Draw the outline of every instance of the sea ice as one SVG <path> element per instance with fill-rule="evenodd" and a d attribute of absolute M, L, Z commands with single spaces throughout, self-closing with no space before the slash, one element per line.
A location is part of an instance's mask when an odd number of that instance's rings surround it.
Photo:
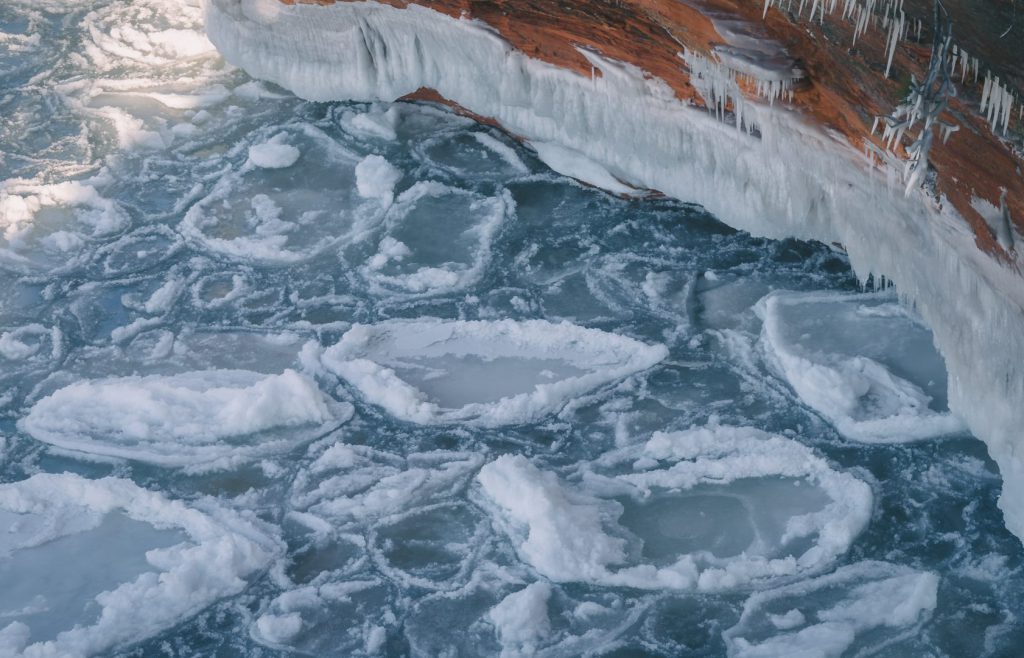
<path fill-rule="evenodd" d="M 62 448 L 90 454 L 143 461 L 164 466 L 198 469 L 223 468 L 264 456 L 287 451 L 340 425 L 350 417 L 353 409 L 346 403 L 330 403 L 312 380 L 290 369 L 272 376 L 245 370 L 209 370 L 170 375 L 134 376 L 80 381 L 65 387 L 38 401 L 18 424 L 21 430 L 39 440 Z"/>
<path fill-rule="evenodd" d="M 557 582 L 577 581 L 651 589 L 688 589 L 715 591 L 821 570 L 845 552 L 870 519 L 873 497 L 870 487 L 852 476 L 833 470 L 820 456 L 796 441 L 745 427 L 713 426 L 672 433 L 656 433 L 641 449 L 632 446 L 607 454 L 583 469 L 581 482 L 572 486 L 520 456 L 503 456 L 485 466 L 477 477 L 481 490 L 499 525 L 511 536 L 521 558 L 546 577 Z"/>
<path fill-rule="evenodd" d="M 914 655 L 902 650 L 898 642 L 916 635 L 916 626 L 928 617 L 937 604 L 938 575 L 884 562 L 865 561 L 842 567 L 831 574 L 769 591 L 755 593 L 746 601 L 739 623 L 724 633 L 730 658 L 773 658 L 779 656 L 805 656 L 809 658 L 829 658 L 850 655 L 875 655 L 881 649 L 892 655 Z"/>
<path fill-rule="evenodd" d="M 565 323 L 558 324 L 537 320 L 519 321 L 448 321 L 425 318 L 353 326 L 337 344 L 323 351 L 323 365 L 355 387 L 363 397 L 400 419 L 421 424 L 464 423 L 491 427 L 532 422 L 558 411 L 573 399 L 651 367 L 668 356 L 664 346 L 645 344 L 627 337 Z"/>
<path fill-rule="evenodd" d="M 19 482 L 0 484 L 0 521 L 7 531 L 0 537 L 0 576 L 5 584 L 0 593 L 0 650 L 29 658 L 51 656 L 80 657 L 103 654 L 155 634 L 186 619 L 222 597 L 238 594 L 246 585 L 246 578 L 264 569 L 284 551 L 279 542 L 260 525 L 207 500 L 192 508 L 119 478 L 91 480 L 67 473 L 61 475 L 40 474 Z"/>
<path fill-rule="evenodd" d="M 890 296 L 825 293 L 778 293 L 767 295 L 758 307 L 763 319 L 761 339 L 770 363 L 786 379 L 803 402 L 830 420 L 845 437 L 864 442 L 893 443 L 934 437 L 964 431 L 964 424 L 947 410 L 946 397 L 947 381 L 944 363 L 934 346 L 931 333 Z"/>

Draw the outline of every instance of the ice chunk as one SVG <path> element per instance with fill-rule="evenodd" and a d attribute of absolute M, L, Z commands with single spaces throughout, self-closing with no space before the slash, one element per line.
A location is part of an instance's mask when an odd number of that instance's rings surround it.
<path fill-rule="evenodd" d="M 825 461 L 798 442 L 751 428 L 713 426 L 674 433 L 656 433 L 640 451 L 633 446 L 605 455 L 588 468 L 580 485 L 571 487 L 520 456 L 503 456 L 485 466 L 477 477 L 484 495 L 515 544 L 522 559 L 543 575 L 557 582 L 579 581 L 653 589 L 691 589 L 717 591 L 822 569 L 846 551 L 870 518 L 873 497 L 869 487 L 852 476 L 832 470 Z M 631 462 L 630 470 L 615 473 Z"/>
<path fill-rule="evenodd" d="M 401 194 L 387 213 L 384 224 L 385 235 L 381 239 L 376 253 L 369 257 L 361 270 L 374 293 L 418 296 L 452 292 L 466 287 L 480 280 L 492 254 L 492 243 L 501 226 L 514 212 L 514 202 L 507 192 L 491 197 L 433 182 L 419 182 Z M 371 191 L 371 183 L 366 172 L 359 193 L 366 197 Z M 388 192 L 382 187 L 371 192 L 382 201 L 387 201 Z M 374 175 L 394 178 L 394 174 L 377 171 Z M 393 249 L 395 244 L 404 245 L 400 252 Z M 384 185 L 379 179 L 374 185 Z"/>
<path fill-rule="evenodd" d="M 934 347 L 930 333 L 889 296 L 830 293 L 772 293 L 759 306 L 764 321 L 761 340 L 770 361 L 794 389 L 803 402 L 830 420 L 845 437 L 859 441 L 892 443 L 933 437 L 963 431 L 965 425 L 946 408 L 946 373 L 942 359 Z"/>
<path fill-rule="evenodd" d="M 493 624 L 503 646 L 502 657 L 507 658 L 536 654 L 537 644 L 551 633 L 551 626 L 548 614 L 548 601 L 551 596 L 551 585 L 545 582 L 535 582 L 527 587 L 508 595 L 489 611 L 488 617 Z"/>
<path fill-rule="evenodd" d="M 463 423 L 490 427 L 532 422 L 561 409 L 566 403 L 597 388 L 652 367 L 668 355 L 663 345 L 649 345 L 621 336 L 565 323 L 557 324 L 544 321 L 453 321 L 426 319 L 386 321 L 375 325 L 355 325 L 338 343 L 325 351 L 321 359 L 326 368 L 348 381 L 367 400 L 382 407 L 400 419 L 422 424 Z"/>
<path fill-rule="evenodd" d="M 298 148 L 288 144 L 272 141 L 251 146 L 248 152 L 249 162 L 258 167 L 268 169 L 278 169 L 290 167 L 297 161 L 301 153 Z"/>
<path fill-rule="evenodd" d="M 747 600 L 739 623 L 724 633 L 731 658 L 745 658 L 788 656 L 812 656 L 825 658 L 849 655 L 852 649 L 858 655 L 869 655 L 884 647 L 893 648 L 891 644 L 929 616 L 937 601 L 938 575 L 884 562 L 864 561 L 840 568 L 834 573 L 774 590 L 754 594 Z"/>
<path fill-rule="evenodd" d="M 0 574 L 6 586 L 0 592 L 0 646 L 21 657 L 104 655 L 119 647 L 149 637 L 186 619 L 222 597 L 238 594 L 246 585 L 246 578 L 266 568 L 283 551 L 280 543 L 261 526 L 209 501 L 202 502 L 202 512 L 120 479 L 89 480 L 72 474 L 40 474 L 19 482 L 0 484 L 0 519 L 6 531 L 0 538 Z"/>
<path fill-rule="evenodd" d="M 240 370 L 206 370 L 167 376 L 124 377 L 81 381 L 65 387 L 38 401 L 18 424 L 20 429 L 37 439 L 65 449 L 104 456 L 133 459 L 166 466 L 196 468 L 224 468 L 262 456 L 284 452 L 343 423 L 351 416 L 351 405 L 330 403 L 311 380 L 289 369 L 280 374 L 270 375 Z"/>
<path fill-rule="evenodd" d="M 369 199 L 377 199 L 385 206 L 390 206 L 394 197 L 394 188 L 402 176 L 401 172 L 383 157 L 378 155 L 368 155 L 360 161 L 355 170 L 357 188 L 360 196 Z"/>

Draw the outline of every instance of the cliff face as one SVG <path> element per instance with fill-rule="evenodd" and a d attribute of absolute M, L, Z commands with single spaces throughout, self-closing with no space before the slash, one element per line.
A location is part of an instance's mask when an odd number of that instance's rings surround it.
<path fill-rule="evenodd" d="M 685 50 L 722 67 L 748 100 L 778 102 L 816 125 L 842 135 L 854 149 L 893 153 L 887 167 L 900 170 L 909 156 L 907 150 L 921 130 L 920 123 L 894 143 L 883 140 L 884 121 L 908 96 L 912 79 L 924 80 L 933 61 L 933 45 L 942 40 L 948 25 L 950 41 L 943 62 L 954 88 L 940 119 L 959 128 L 944 141 L 937 128 L 927 159 L 934 178 L 926 182 L 932 194 L 951 203 L 970 227 L 981 250 L 1016 268 L 1012 238 L 999 240 L 1002 228 L 991 215 L 1004 209 L 1018 232 L 1024 233 L 1024 129 L 1019 98 L 1024 85 L 1024 9 L 1011 0 L 945 0 L 937 14 L 933 0 L 771 0 L 634 0 L 565 2 L 558 0 L 383 0 L 400 9 L 414 3 L 456 18 L 477 20 L 489 26 L 515 48 L 533 58 L 588 76 L 600 74 L 580 52 L 580 48 L 632 65 L 665 82 L 679 99 L 702 107 L 716 103 L 699 92 L 693 67 L 679 55 Z M 986 97 L 986 81 L 998 78 L 1013 100 L 1005 116 L 989 121 L 991 89 Z M 785 87 L 782 99 L 764 99 L 764 80 L 780 82 Z M 735 101 L 725 98 L 725 111 L 735 111 Z M 315 0 L 317 5 L 333 4 L 333 0 Z"/>
<path fill-rule="evenodd" d="M 1024 185 L 1021 174 L 1021 33 L 1011 0 L 946 0 L 938 12 L 930 0 L 662 0 L 579 1 L 535 0 L 440 0 L 287 4 L 281 0 L 207 0 L 208 36 L 230 62 L 311 100 L 391 100 L 412 96 L 443 100 L 499 125 L 542 150 L 554 148 L 597 166 L 607 180 L 702 204 L 726 224 L 766 237 L 794 237 L 843 244 L 858 275 L 886 275 L 927 321 L 949 370 L 949 405 L 987 445 L 1005 480 L 1001 503 L 1009 529 L 1024 539 L 1024 245 Z"/>

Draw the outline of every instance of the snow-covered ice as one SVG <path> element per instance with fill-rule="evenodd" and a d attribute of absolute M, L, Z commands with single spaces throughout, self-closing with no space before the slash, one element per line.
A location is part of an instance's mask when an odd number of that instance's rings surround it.
<path fill-rule="evenodd" d="M 139 460 L 161 465 L 198 468 L 218 468 L 289 450 L 340 425 L 352 415 L 351 406 L 344 403 L 329 404 L 314 382 L 291 369 L 272 376 L 241 370 L 206 370 L 167 376 L 128 377 L 81 381 L 60 389 L 37 402 L 20 423 L 21 429 L 38 440 L 66 449 L 97 455 Z"/>
<path fill-rule="evenodd" d="M 639 452 L 633 446 L 604 456 L 584 472 L 581 484 L 571 486 L 519 456 L 503 456 L 483 467 L 478 477 L 483 493 L 500 515 L 521 556 L 545 576 L 557 582 L 579 581 L 653 589 L 691 589 L 715 591 L 822 569 L 845 552 L 870 519 L 873 497 L 869 485 L 835 470 L 800 443 L 751 428 L 714 426 L 654 435 Z M 609 476 L 602 472 L 631 463 L 629 471 Z"/>
<path fill-rule="evenodd" d="M 544 321 L 447 321 L 424 319 L 355 326 L 337 343 L 323 352 L 323 365 L 355 387 L 367 401 L 379 405 L 399 419 L 421 424 L 464 423 L 492 427 L 533 422 L 559 410 L 576 397 L 654 366 L 667 355 L 664 346 L 644 344 L 633 339 L 564 323 L 557 324 Z"/>

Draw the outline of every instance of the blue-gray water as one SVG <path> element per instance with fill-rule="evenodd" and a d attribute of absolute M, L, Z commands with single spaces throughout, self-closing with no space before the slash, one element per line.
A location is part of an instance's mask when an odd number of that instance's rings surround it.
<path fill-rule="evenodd" d="M 288 592 L 336 589 L 301 609 L 302 630 L 279 643 L 313 655 L 498 655 L 504 649 L 490 610 L 509 595 L 544 579 L 523 555 L 473 478 L 481 465 L 503 454 L 523 455 L 571 489 L 589 492 L 583 472 L 606 452 L 644 444 L 653 433 L 713 425 L 752 426 L 806 444 L 838 470 L 869 484 L 875 498 L 870 522 L 844 553 L 821 569 L 704 592 L 638 589 L 575 581 L 555 583 L 547 603 L 547 627 L 533 642 L 506 642 L 505 655 L 725 656 L 728 636 L 764 639 L 788 633 L 787 623 L 736 630 L 745 602 L 758 591 L 776 590 L 785 600 L 773 614 L 800 608 L 807 618 L 842 599 L 872 601 L 861 588 L 874 577 L 854 566 L 850 579 L 820 580 L 841 567 L 875 561 L 939 576 L 937 600 L 909 622 L 858 626 L 840 655 L 921 656 L 1016 656 L 1024 649 L 1022 546 L 1004 527 L 996 503 L 1001 481 L 981 443 L 965 434 L 887 445 L 853 442 L 803 402 L 766 355 L 756 303 L 770 291 L 857 293 L 862 290 L 841 252 L 819 244 L 756 239 L 730 229 L 696 206 L 660 198 L 621 200 L 557 176 L 508 136 L 430 105 L 308 104 L 225 65 L 201 38 L 200 11 L 181 0 L 6 1 L 0 10 L 0 330 L 0 394 L 0 481 L 12 484 L 39 472 L 121 477 L 184 502 L 215 495 L 225 507 L 256 515 L 284 539 L 287 553 L 242 589 L 138 643 L 107 652 L 130 656 L 285 655 L 258 630 L 258 619 L 285 611 Z M 431 426 L 399 421 L 345 383 L 317 376 L 324 393 L 355 406 L 355 417 L 331 435 L 304 437 L 289 449 L 204 472 L 52 448 L 16 425 L 41 398 L 82 379 L 233 368 L 269 373 L 300 367 L 296 354 L 305 342 L 329 348 L 354 324 L 423 317 L 465 320 L 560 320 L 669 347 L 669 356 L 655 367 L 586 395 L 562 401 L 563 410 L 534 422 L 487 429 L 468 425 Z M 636 550 L 653 563 L 700 547 L 733 557 L 752 542 L 749 501 L 738 486 L 726 497 L 696 489 L 639 502 L 624 497 L 621 524 L 639 539 Z M 340 478 L 366 477 L 352 498 L 384 478 L 461 464 L 445 484 L 378 513 L 325 516 L 335 528 L 315 533 L 290 512 L 315 510 L 306 500 L 340 472 L 310 466 L 338 442 L 359 448 L 367 465 Z M 401 172 L 394 211 L 356 193 L 355 163 L 379 154 Z M 0 629 L 23 612 L 29 548 L 0 559 Z M 872 324 L 871 358 L 913 371 L 920 345 L 900 335 L 910 321 L 887 323 Z M 249 147 L 270 141 L 295 146 L 299 160 L 280 170 L 248 166 Z M 805 317 L 793 340 L 825 349 L 835 330 Z M 461 382 L 453 395 L 501 397 L 500 381 Z M 402 192 L 426 180 L 445 186 L 402 209 Z M 85 572 L 117 571 L 93 549 L 75 567 Z M 923 376 L 936 412 L 944 411 L 943 386 Z M 107 522 L 114 550 L 135 535 Z M 785 499 L 769 477 L 755 497 Z M 376 259 L 398 240 L 412 255 Z"/>

